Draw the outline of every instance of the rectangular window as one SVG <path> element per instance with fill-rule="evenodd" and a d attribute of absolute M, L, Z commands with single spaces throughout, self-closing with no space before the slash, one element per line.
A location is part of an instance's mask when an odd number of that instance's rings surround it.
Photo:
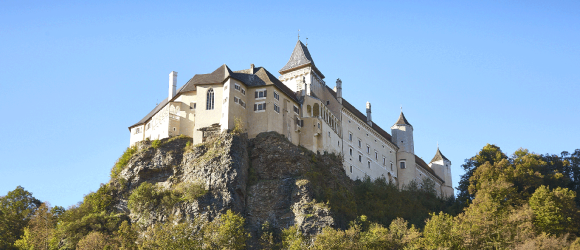
<path fill-rule="evenodd" d="M 294 105 L 293 109 L 296 114 L 300 114 L 300 111 L 298 107 Z"/>
<path fill-rule="evenodd" d="M 191 105 L 192 109 L 196 109 L 196 103 L 192 103 Z"/>
<path fill-rule="evenodd" d="M 362 147 L 362 143 L 360 139 L 359 138 L 358 145 L 360 149 Z"/>
<path fill-rule="evenodd" d="M 276 91 L 272 92 L 274 93 L 274 98 L 277 100 L 279 100 L 279 96 L 280 97 L 278 93 Z"/>
<path fill-rule="evenodd" d="M 353 142 L 352 141 L 352 133 L 349 133 L 349 141 Z"/>
<path fill-rule="evenodd" d="M 267 90 L 263 89 L 265 90 L 259 90 L 255 91 L 255 97 L 256 99 L 261 98 L 266 98 L 267 96 Z"/>
<path fill-rule="evenodd" d="M 370 146 L 367 145 L 367 153 L 370 154 Z"/>
<path fill-rule="evenodd" d="M 239 99 L 238 98 L 234 96 L 234 101 L 235 103 L 239 103 Z"/>
<path fill-rule="evenodd" d="M 368 161 L 368 167 L 370 170 L 371 166 L 371 161 Z"/>
<path fill-rule="evenodd" d="M 401 169 L 405 169 L 405 162 L 400 162 L 400 167 Z"/>
<path fill-rule="evenodd" d="M 301 120 L 298 118 L 296 118 L 296 125 L 300 127 L 303 127 L 303 120 Z"/>
<path fill-rule="evenodd" d="M 354 155 L 353 154 L 353 150 L 354 149 L 350 148 L 350 156 Z"/>
<path fill-rule="evenodd" d="M 266 108 L 266 103 L 258 103 L 254 104 L 254 111 L 264 111 Z"/>
<path fill-rule="evenodd" d="M 391 161 L 390 164 L 391 171 L 393 171 L 393 163 Z"/>
<path fill-rule="evenodd" d="M 378 160 L 378 154 L 375 150 L 375 159 Z"/>
<path fill-rule="evenodd" d="M 362 155 L 359 155 L 359 162 L 362 162 Z"/>
<path fill-rule="evenodd" d="M 278 113 L 280 113 L 280 107 L 276 104 L 274 104 L 274 110 Z"/>
<path fill-rule="evenodd" d="M 383 157 L 383 165 L 386 165 L 386 159 L 387 158 Z"/>
<path fill-rule="evenodd" d="M 350 166 L 350 172 L 351 174 L 353 170 L 353 166 Z"/>
<path fill-rule="evenodd" d="M 236 90 L 240 91 L 244 96 L 245 94 L 245 89 L 240 86 L 241 85 L 235 84 L 235 90 Z"/>

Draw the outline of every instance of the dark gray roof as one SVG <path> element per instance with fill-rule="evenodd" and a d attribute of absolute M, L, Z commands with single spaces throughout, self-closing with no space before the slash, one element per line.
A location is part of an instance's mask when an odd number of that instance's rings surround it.
<path fill-rule="evenodd" d="M 435 173 L 433 169 L 432 169 L 419 157 L 415 155 L 415 162 L 421 167 L 425 170 L 430 173 L 442 182 L 444 183 L 445 181 L 439 176 Z"/>
<path fill-rule="evenodd" d="M 279 73 L 282 74 L 291 70 L 311 65 L 312 67 L 321 78 L 324 79 L 324 75 L 317 69 L 307 47 L 299 40 L 298 40 L 296 45 L 289 60 L 285 66 L 281 69 L 280 69 Z"/>
<path fill-rule="evenodd" d="M 342 102 L 342 104 L 345 109 L 352 113 L 358 118 L 364 122 L 368 121 L 367 120 L 366 116 L 347 101 L 343 97 Z M 373 129 L 387 140 L 391 142 L 392 142 L 392 136 L 375 123 L 370 127 Z M 336 92 L 332 89 L 330 87 L 326 86 L 327 90 L 336 98 Z"/>
<path fill-rule="evenodd" d="M 183 86 L 178 90 L 176 95 L 172 100 L 178 97 L 180 94 L 196 90 L 196 85 L 209 84 L 220 84 L 230 77 L 239 81 L 246 85 L 248 88 L 260 86 L 275 85 L 278 89 L 284 93 L 297 103 L 301 103 L 298 99 L 295 93 L 265 69 L 261 67 L 254 68 L 254 74 L 249 74 L 252 70 L 250 69 L 232 72 L 227 65 L 224 64 L 209 74 L 197 74 L 193 77 Z M 137 123 L 129 127 L 129 129 L 135 126 L 140 125 L 146 122 L 164 107 L 171 101 L 166 98 L 142 119 Z"/>
<path fill-rule="evenodd" d="M 406 119 L 402 111 L 401 112 L 399 118 L 395 124 L 401 124 L 408 125 L 412 126 Z"/>
<path fill-rule="evenodd" d="M 224 64 L 209 74 L 197 74 L 193 77 L 183 86 L 176 93 L 181 93 L 185 92 L 194 91 L 196 90 L 196 85 L 209 84 L 217 84 L 221 83 L 229 76 L 233 73 L 226 64 Z"/>
<path fill-rule="evenodd" d="M 129 127 L 129 131 L 130 129 L 130 128 L 135 126 L 140 125 L 144 123 L 148 120 L 158 112 L 168 103 L 168 99 L 166 97 L 162 102 L 157 105 L 152 111 L 148 113 L 145 117 L 135 124 Z"/>
<path fill-rule="evenodd" d="M 443 155 L 440 151 L 438 147 L 437 150 L 437 151 L 434 157 L 430 162 L 430 163 L 435 161 L 442 160 L 451 161 Z"/>

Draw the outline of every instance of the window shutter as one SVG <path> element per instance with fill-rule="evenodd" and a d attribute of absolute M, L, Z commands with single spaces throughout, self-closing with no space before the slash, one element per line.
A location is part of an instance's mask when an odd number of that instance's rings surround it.
<path fill-rule="evenodd" d="M 257 109 L 257 104 L 254 104 L 254 111 L 258 110 Z"/>
<path fill-rule="evenodd" d="M 255 98 L 258 98 L 258 91 L 255 91 Z"/>
<path fill-rule="evenodd" d="M 264 90 L 264 97 L 267 97 L 267 90 Z"/>
<path fill-rule="evenodd" d="M 263 110 L 266 110 L 266 103 L 261 104 L 263 105 Z"/>

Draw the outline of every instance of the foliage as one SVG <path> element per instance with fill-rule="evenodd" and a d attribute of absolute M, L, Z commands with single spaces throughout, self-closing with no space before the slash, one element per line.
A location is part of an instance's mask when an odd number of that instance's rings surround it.
<path fill-rule="evenodd" d="M 128 207 L 132 212 L 136 212 L 142 214 L 148 211 L 152 211 L 159 206 L 163 206 L 165 208 L 173 207 L 175 203 L 179 202 L 180 197 L 174 192 L 168 189 L 163 189 L 147 182 L 143 182 L 140 186 L 133 191 L 130 196 L 128 202 Z"/>
<path fill-rule="evenodd" d="M 577 233 L 580 226 L 578 223 L 580 221 L 579 214 L 580 212 L 574 203 L 575 193 L 565 188 L 559 187 L 553 190 L 549 190 L 547 186 L 542 186 L 535 191 L 529 201 L 530 206 L 533 211 L 535 216 L 534 223 L 540 231 L 554 235 L 561 235 L 567 233 Z"/>
<path fill-rule="evenodd" d="M 122 155 L 117 161 L 113 167 L 111 171 L 111 178 L 115 179 L 120 173 L 123 169 L 128 163 L 132 157 L 137 151 L 138 150 L 136 146 L 134 145 L 135 146 L 128 147 Z"/>
<path fill-rule="evenodd" d="M 164 223 L 158 223 L 149 228 L 145 231 L 140 243 L 139 249 L 245 249 L 247 240 L 250 238 L 244 227 L 245 219 L 229 210 L 210 223 L 204 223 L 199 218 L 190 223 L 175 223 L 169 220 Z"/>
<path fill-rule="evenodd" d="M 161 140 L 155 139 L 157 140 L 153 140 L 151 144 L 151 147 L 155 149 L 159 148 L 162 145 Z"/>
<path fill-rule="evenodd" d="M 91 193 L 85 196 L 83 202 L 71 207 L 58 217 L 58 222 L 53 235 L 50 241 L 51 248 L 68 249 L 74 249 L 79 241 L 91 232 L 97 231 L 107 235 L 111 235 L 118 230 L 121 220 L 120 216 L 112 212 L 112 203 L 113 199 L 112 194 L 114 189 L 109 184 L 101 186 L 97 192 Z"/>
<path fill-rule="evenodd" d="M 6 196 L 0 197 L 0 249 L 14 249 L 13 245 L 20 236 L 24 234 L 24 230 L 26 226 L 31 219 L 37 208 L 41 205 L 40 201 L 33 197 L 31 192 L 26 191 L 23 187 L 19 186 L 12 191 L 8 192 Z"/>
<path fill-rule="evenodd" d="M 179 197 L 179 201 L 192 202 L 201 197 L 207 193 L 207 191 L 205 188 L 204 184 L 200 183 L 187 183 L 183 182 L 178 184 L 177 184 L 175 188 L 174 189 L 177 194 L 180 198 Z"/>
<path fill-rule="evenodd" d="M 47 203 L 42 203 L 42 205 L 38 208 L 28 224 L 26 231 L 22 238 L 18 240 L 15 244 L 20 249 L 49 249 L 49 239 L 53 236 L 57 221 L 57 215 L 53 214 L 49 204 Z"/>
<path fill-rule="evenodd" d="M 78 250 L 87 250 L 108 249 L 113 249 L 115 245 L 108 235 L 102 233 L 97 231 L 93 231 L 86 236 L 78 242 L 77 247 Z"/>
<path fill-rule="evenodd" d="M 232 129 L 232 133 L 235 134 L 240 134 L 245 132 L 244 124 L 241 118 L 240 117 L 236 117 L 234 120 L 234 128 Z"/>

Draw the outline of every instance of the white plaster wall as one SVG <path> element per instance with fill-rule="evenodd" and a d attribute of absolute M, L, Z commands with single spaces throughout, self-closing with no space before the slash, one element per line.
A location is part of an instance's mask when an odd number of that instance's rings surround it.
<path fill-rule="evenodd" d="M 143 125 L 137 126 L 136 126 L 130 129 L 130 146 L 134 145 L 136 142 L 141 141 L 144 139 L 144 126 Z M 136 133 L 137 129 L 140 129 L 141 132 L 140 133 Z"/>
<path fill-rule="evenodd" d="M 362 121 L 344 109 L 342 113 L 343 146 L 344 164 L 347 174 L 352 179 L 361 179 L 368 175 L 372 180 L 383 176 L 388 180 L 390 175 L 393 179 L 398 177 L 398 172 L 396 168 L 396 164 L 397 160 L 396 155 L 396 148 L 385 139 L 369 127 L 367 123 Z M 354 173 L 350 173 L 349 168 L 352 164 Z M 359 162 L 358 155 L 362 155 L 362 162 Z M 359 138 L 361 141 L 361 147 L 357 146 Z M 353 156 L 350 155 L 350 148 L 353 148 Z M 367 152 L 367 144 L 370 148 L 370 153 Z M 371 161 L 371 168 L 368 167 L 368 161 Z M 352 134 L 352 142 L 349 138 L 349 134 Z M 383 164 L 383 157 L 385 157 L 385 164 Z M 391 169 L 391 161 L 393 164 L 393 169 Z M 377 153 L 377 157 L 375 157 L 375 150 Z"/>

